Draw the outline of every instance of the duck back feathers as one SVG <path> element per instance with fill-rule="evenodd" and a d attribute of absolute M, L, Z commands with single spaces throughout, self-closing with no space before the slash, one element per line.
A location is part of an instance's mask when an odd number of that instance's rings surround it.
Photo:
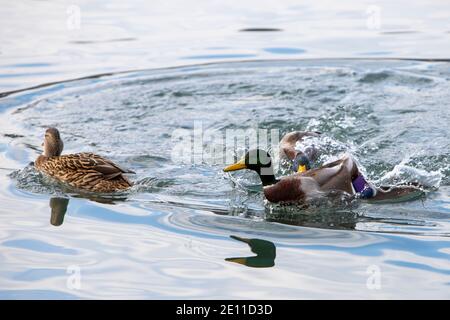
<path fill-rule="evenodd" d="M 98 155 L 91 153 L 78 153 L 59 156 L 55 156 L 47 157 L 43 155 L 39 156 L 35 163 L 35 167 L 40 171 L 46 174 L 70 185 L 76 188 L 97 192 L 113 192 L 126 189 L 133 185 L 123 174 L 135 172 L 128 170 L 122 168 L 113 162 Z"/>

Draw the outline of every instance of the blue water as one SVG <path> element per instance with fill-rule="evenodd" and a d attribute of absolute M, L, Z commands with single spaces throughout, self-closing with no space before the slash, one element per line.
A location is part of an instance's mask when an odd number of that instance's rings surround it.
<path fill-rule="evenodd" d="M 32 3 L 16 2 L 5 6 L 0 15 L 0 262 L 0 298 L 65 299 L 94 298 L 180 299 L 213 298 L 257 299 L 372 298 L 450 298 L 450 215 L 449 106 L 450 58 L 448 14 L 450 6 L 439 1 L 379 2 L 374 9 L 372 3 L 324 1 L 299 5 L 297 1 L 226 3 L 171 1 L 159 2 L 75 1 L 68 4 L 53 1 Z M 264 201 L 256 176 L 251 173 L 224 174 L 222 159 L 209 157 L 193 164 L 171 154 L 178 145 L 173 133 L 182 128 L 192 135 L 200 122 L 203 128 L 223 135 L 228 129 L 274 129 L 281 134 L 294 130 L 320 130 L 325 136 L 315 142 L 324 150 L 323 163 L 345 152 L 352 153 L 369 179 L 380 185 L 414 180 L 424 185 L 425 195 L 412 201 L 376 205 L 362 201 L 349 206 L 326 201 L 310 208 L 272 206 Z M 78 193 L 39 176 L 29 164 L 40 154 L 43 131 L 46 126 L 58 126 L 65 143 L 65 152 L 94 151 L 135 170 L 133 190 L 113 197 L 101 197 Z M 80 10 L 80 25 L 73 21 L 73 4 Z M 217 141 L 203 140 L 207 150 L 217 146 Z M 246 145 L 238 143 L 235 152 L 242 152 Z M 276 174 L 287 174 L 282 167 Z"/>

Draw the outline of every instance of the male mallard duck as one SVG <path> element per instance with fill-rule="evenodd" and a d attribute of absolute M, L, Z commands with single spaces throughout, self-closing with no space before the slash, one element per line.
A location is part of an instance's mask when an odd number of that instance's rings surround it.
<path fill-rule="evenodd" d="M 318 155 L 317 149 L 312 146 L 307 147 L 303 152 L 296 149 L 297 142 L 302 142 L 304 137 L 319 137 L 321 133 L 316 131 L 312 132 L 308 131 L 294 131 L 285 135 L 281 140 L 279 144 L 280 158 L 286 160 L 291 161 L 294 172 L 304 172 L 311 169 L 311 163 L 317 159 Z"/>
<path fill-rule="evenodd" d="M 133 171 L 124 169 L 111 161 L 93 153 L 79 153 L 75 154 L 61 155 L 63 148 L 63 143 L 59 131 L 55 128 L 48 128 L 45 133 L 44 144 L 44 153 L 37 158 L 35 162 L 35 166 L 37 170 L 47 175 L 66 183 L 75 188 L 96 192 L 103 192 L 107 193 L 127 189 L 133 185 L 124 175 L 126 173 L 134 173 Z"/>
<path fill-rule="evenodd" d="M 247 169 L 255 171 L 259 176 L 262 182 L 265 197 L 268 201 L 276 203 L 280 202 L 285 203 L 291 203 L 302 202 L 309 198 L 331 191 L 342 191 L 352 195 L 357 195 L 361 198 L 375 200 L 388 200 L 407 195 L 413 192 L 417 193 L 420 189 L 410 186 L 402 186 L 389 188 L 376 188 L 367 182 L 359 171 L 353 159 L 347 155 L 341 159 L 314 169 L 288 176 L 279 179 L 275 178 L 271 158 L 267 152 L 259 149 L 248 151 L 243 159 L 236 163 L 225 168 L 225 172 Z"/>

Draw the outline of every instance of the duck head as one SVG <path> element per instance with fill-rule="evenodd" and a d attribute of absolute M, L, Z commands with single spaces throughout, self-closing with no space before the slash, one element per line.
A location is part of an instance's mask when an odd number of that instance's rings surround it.
<path fill-rule="evenodd" d="M 224 172 L 237 171 L 237 170 L 248 169 L 256 172 L 259 176 L 264 186 L 275 184 L 277 180 L 274 175 L 271 157 L 268 152 L 260 149 L 255 149 L 247 152 L 243 158 L 239 161 L 234 164 L 228 166 L 223 169 Z"/>
<path fill-rule="evenodd" d="M 311 167 L 309 159 L 303 152 L 299 152 L 294 159 L 293 162 L 292 168 L 294 172 L 301 173 L 305 172 L 311 169 Z"/>
<path fill-rule="evenodd" d="M 56 128 L 51 127 L 46 130 L 43 144 L 44 150 L 44 156 L 49 157 L 56 156 L 60 156 L 63 150 L 64 145 L 59 132 Z"/>

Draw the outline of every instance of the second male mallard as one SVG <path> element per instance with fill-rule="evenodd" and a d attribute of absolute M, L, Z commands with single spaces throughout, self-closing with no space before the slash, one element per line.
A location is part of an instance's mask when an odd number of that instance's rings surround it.
<path fill-rule="evenodd" d="M 47 175 L 78 189 L 96 192 L 109 193 L 127 189 L 133 185 L 123 174 L 135 173 L 133 171 L 122 168 L 110 160 L 92 153 L 81 153 L 61 155 L 63 148 L 63 143 L 59 131 L 55 128 L 48 128 L 45 133 L 44 144 L 44 153 L 37 158 L 35 162 L 35 166 L 37 170 Z"/>
<path fill-rule="evenodd" d="M 286 134 L 281 140 L 279 145 L 280 157 L 283 160 L 287 160 L 292 163 L 292 171 L 301 173 L 311 169 L 311 163 L 315 161 L 318 157 L 318 151 L 313 145 L 308 147 L 303 151 L 297 150 L 297 144 L 303 142 L 303 139 L 307 137 L 320 137 L 321 133 L 316 131 L 294 131 Z"/>

